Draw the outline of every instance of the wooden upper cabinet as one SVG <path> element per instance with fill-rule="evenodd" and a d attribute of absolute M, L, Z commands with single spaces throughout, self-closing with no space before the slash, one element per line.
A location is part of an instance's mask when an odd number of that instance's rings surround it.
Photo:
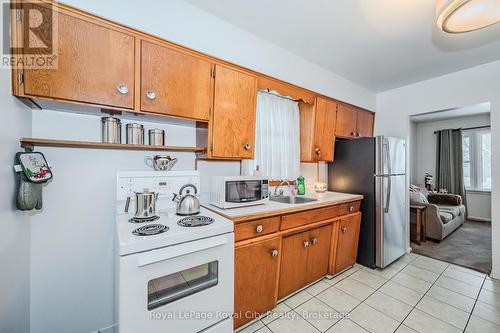
<path fill-rule="evenodd" d="M 212 156 L 220 158 L 252 159 L 254 154 L 257 82 L 256 77 L 221 65 L 216 65 L 215 72 L 215 83 L 212 138 Z"/>
<path fill-rule="evenodd" d="M 142 111 L 200 120 L 209 120 L 209 110 L 212 106 L 212 64 L 208 61 L 168 47 L 156 44 L 143 40 L 141 44 L 141 94 L 140 98 Z"/>
<path fill-rule="evenodd" d="M 57 69 L 24 69 L 24 95 L 38 97 L 130 109 L 134 109 L 134 49 L 135 37 L 65 13 L 61 11 L 58 16 L 57 51 Z"/>
<path fill-rule="evenodd" d="M 302 102 L 299 103 L 301 123 L 300 133 L 301 149 L 301 162 L 334 161 L 334 156 L 335 133 L 337 114 L 337 102 L 327 99 L 321 97 L 317 97 L 314 104 L 309 104 Z"/>
<path fill-rule="evenodd" d="M 337 104 L 336 102 L 318 97 L 317 102 L 315 122 L 314 147 L 314 153 L 316 161 L 334 161 L 334 152 L 335 134 L 337 111 Z"/>
<path fill-rule="evenodd" d="M 309 232 L 309 244 L 310 242 L 307 266 L 307 283 L 313 282 L 328 274 L 331 238 L 332 234 L 332 225 L 327 225 L 322 227 L 314 229 Z"/>
<path fill-rule="evenodd" d="M 365 111 L 366 110 L 359 109 L 357 115 L 357 129 L 358 137 L 373 137 L 374 121 L 375 115 L 373 112 Z"/>
<path fill-rule="evenodd" d="M 360 228 L 361 218 L 361 213 L 356 213 L 358 214 L 341 219 L 338 225 L 339 225 L 338 235 L 334 273 L 338 273 L 352 266 L 356 262 Z"/>
<path fill-rule="evenodd" d="M 274 308 L 277 302 L 278 275 L 280 263 L 281 242 L 281 238 L 277 237 L 263 242 L 255 243 L 241 247 L 235 248 L 235 306 L 234 327 L 238 327 L 251 320 L 256 319 L 247 315 L 254 313 L 262 314 Z"/>
<path fill-rule="evenodd" d="M 357 108 L 352 106 L 341 103 L 339 103 L 337 111 L 337 116 L 336 129 L 335 134 L 339 137 L 345 137 L 350 138 L 354 137 L 357 130 Z"/>
<path fill-rule="evenodd" d="M 375 114 L 371 112 L 347 104 L 339 103 L 337 114 L 337 121 L 335 133 L 337 137 L 350 138 L 373 137 L 373 130 Z"/>

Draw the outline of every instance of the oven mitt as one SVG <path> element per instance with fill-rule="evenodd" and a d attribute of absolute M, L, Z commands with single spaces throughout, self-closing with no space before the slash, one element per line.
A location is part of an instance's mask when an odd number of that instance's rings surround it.
<path fill-rule="evenodd" d="M 16 200 L 16 204 L 18 209 L 23 211 L 36 209 L 38 210 L 42 209 L 43 200 L 42 199 L 42 194 L 43 184 L 52 179 L 52 173 L 45 158 L 42 153 L 29 151 L 27 152 L 18 152 L 15 157 L 16 163 L 15 169 L 18 175 L 18 188 Z"/>
<path fill-rule="evenodd" d="M 35 209 L 40 210 L 42 207 L 42 184 L 37 184 L 26 181 L 24 175 L 20 176 L 18 191 L 17 196 L 17 208 L 20 210 L 31 210 Z"/>

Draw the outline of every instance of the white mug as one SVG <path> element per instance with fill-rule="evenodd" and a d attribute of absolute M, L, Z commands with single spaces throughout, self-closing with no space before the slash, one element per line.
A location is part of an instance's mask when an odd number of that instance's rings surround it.
<path fill-rule="evenodd" d="M 322 182 L 315 182 L 314 185 L 314 190 L 317 192 L 321 193 L 326 192 L 327 188 L 327 184 Z"/>

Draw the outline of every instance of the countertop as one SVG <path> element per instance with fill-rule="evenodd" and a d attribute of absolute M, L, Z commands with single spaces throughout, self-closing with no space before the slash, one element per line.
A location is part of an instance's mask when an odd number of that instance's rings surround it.
<path fill-rule="evenodd" d="M 319 193 L 313 192 L 305 195 L 305 197 L 315 198 L 319 200 L 317 201 L 299 204 L 290 204 L 271 201 L 264 204 L 239 208 L 226 209 L 222 209 L 207 203 L 202 203 L 202 206 L 219 214 L 235 222 L 240 222 L 255 219 L 297 212 L 340 204 L 364 199 L 362 195 L 334 192 Z"/>

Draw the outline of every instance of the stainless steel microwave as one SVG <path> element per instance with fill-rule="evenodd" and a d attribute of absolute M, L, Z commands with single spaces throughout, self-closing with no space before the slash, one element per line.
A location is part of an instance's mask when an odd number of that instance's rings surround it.
<path fill-rule="evenodd" d="M 269 181 L 267 178 L 252 176 L 215 176 L 210 178 L 210 203 L 213 205 L 223 209 L 242 207 L 261 204 L 265 203 L 269 201 Z"/>

